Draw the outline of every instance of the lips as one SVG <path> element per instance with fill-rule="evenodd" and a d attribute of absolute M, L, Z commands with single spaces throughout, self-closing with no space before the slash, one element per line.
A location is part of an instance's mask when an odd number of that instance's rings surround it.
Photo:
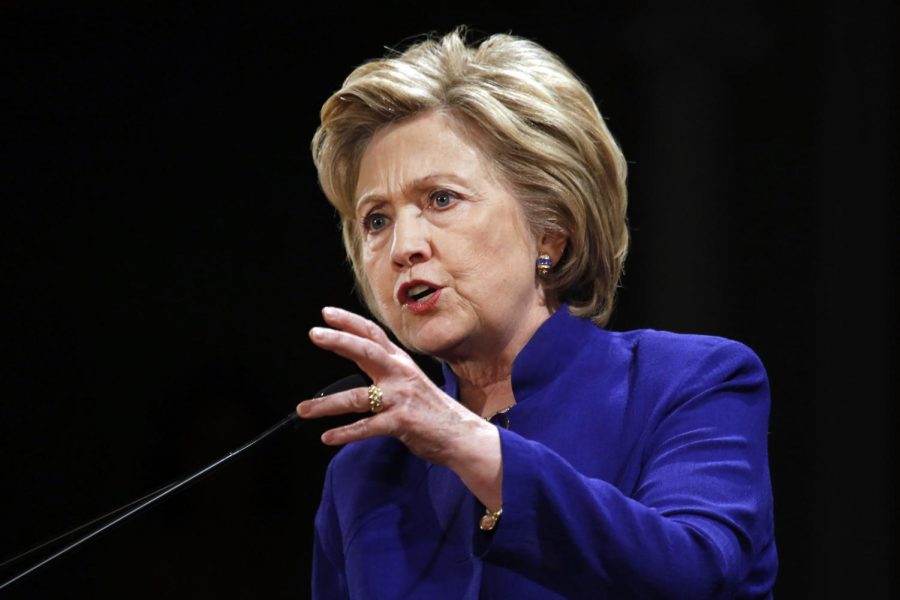
<path fill-rule="evenodd" d="M 404 283 L 397 292 L 397 298 L 402 307 L 414 313 L 419 314 L 426 312 L 432 309 L 440 297 L 442 288 L 436 284 L 425 280 L 415 280 Z"/>

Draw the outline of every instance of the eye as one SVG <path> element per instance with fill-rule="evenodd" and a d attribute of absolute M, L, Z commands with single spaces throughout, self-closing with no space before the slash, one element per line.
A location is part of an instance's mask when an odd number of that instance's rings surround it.
<path fill-rule="evenodd" d="M 457 198 L 457 195 L 453 192 L 446 190 L 438 190 L 431 193 L 429 197 L 429 200 L 432 206 L 438 209 L 446 209 L 453 205 Z"/>
<path fill-rule="evenodd" d="M 386 227 L 389 223 L 389 219 L 386 215 L 379 213 L 370 213 L 364 217 L 362 222 L 364 230 L 367 232 L 377 232 Z"/>

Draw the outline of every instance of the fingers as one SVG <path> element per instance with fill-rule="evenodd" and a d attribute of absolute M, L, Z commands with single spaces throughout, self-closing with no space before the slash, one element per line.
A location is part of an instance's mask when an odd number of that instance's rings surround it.
<path fill-rule="evenodd" d="M 354 362 L 371 377 L 376 380 L 388 369 L 389 354 L 382 346 L 371 340 L 349 332 L 319 327 L 315 327 L 310 330 L 310 337 L 314 344 L 323 349 L 330 351 Z"/>
<path fill-rule="evenodd" d="M 387 334 L 375 323 L 349 311 L 333 307 L 326 307 L 321 311 L 327 327 L 315 327 L 310 330 L 310 338 L 315 345 L 354 362 L 376 382 L 382 386 L 388 379 L 401 388 L 416 379 L 414 375 L 421 372 L 410 357 L 390 340 Z M 297 405 L 297 413 L 304 418 L 314 418 L 352 413 L 365 413 L 371 410 L 367 388 L 359 388 L 317 399 L 308 400 Z M 350 424 L 327 431 L 322 435 L 322 442 L 331 445 L 341 445 L 379 435 L 394 435 L 398 416 L 393 414 L 389 409 Z"/>
<path fill-rule="evenodd" d="M 297 413 L 303 418 L 308 419 L 352 413 L 362 413 L 371 411 L 367 388 L 356 388 L 320 398 L 314 398 L 300 403 L 297 407 Z M 380 429 L 375 426 L 384 419 L 373 422 L 377 415 L 359 420 L 351 424 L 326 431 L 321 437 L 323 443 L 330 445 L 342 445 L 370 437 L 387 434 L 388 430 L 383 422 Z"/>
<path fill-rule="evenodd" d="M 354 313 L 336 307 L 327 307 L 322 310 L 322 314 L 326 322 L 333 327 L 371 340 L 390 353 L 397 348 L 382 329 L 372 321 Z"/>
<path fill-rule="evenodd" d="M 351 390 L 320 398 L 316 398 L 302 402 L 297 407 L 298 414 L 304 418 L 314 418 L 344 414 L 352 412 L 361 413 L 370 411 L 370 407 L 366 388 L 358 388 Z M 321 437 L 324 443 L 330 445 L 341 445 L 367 438 L 388 433 L 385 419 L 381 418 L 376 420 L 377 415 L 359 420 L 351 424 L 326 431 Z"/>
<path fill-rule="evenodd" d="M 372 437 L 386 434 L 377 426 L 383 422 L 383 416 L 375 415 L 374 416 L 361 419 L 351 424 L 326 431 L 321 437 L 324 444 L 331 445 L 342 445 Z"/>
<path fill-rule="evenodd" d="M 300 403 L 297 407 L 297 413 L 304 418 L 315 418 L 339 415 L 349 413 L 357 413 L 368 412 L 371 408 L 369 402 L 367 388 L 356 388 L 327 396 L 311 399 Z"/>

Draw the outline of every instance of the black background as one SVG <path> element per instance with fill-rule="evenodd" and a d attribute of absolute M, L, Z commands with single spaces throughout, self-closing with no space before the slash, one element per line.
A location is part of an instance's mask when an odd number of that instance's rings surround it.
<path fill-rule="evenodd" d="M 114 507 L 226 453 L 292 410 L 295 403 L 352 369 L 342 360 L 313 349 L 305 334 L 327 303 L 357 309 L 333 211 L 318 189 L 308 149 L 321 104 L 355 65 L 417 34 L 465 23 L 486 33 L 508 31 L 534 39 L 560 55 L 590 86 L 629 160 L 632 248 L 612 329 L 647 327 L 734 337 L 753 347 L 768 367 L 773 393 L 770 446 L 781 569 L 776 594 L 786 598 L 888 598 L 897 593 L 896 441 L 897 77 L 893 2 L 812 2 L 523 4 L 465 9 L 455 2 L 285 5 L 127 3 L 103 8 L 6 3 L 0 9 L 2 64 L 2 309 L 0 313 L 2 425 L 2 558 Z M 303 597 L 308 594 L 312 520 L 329 451 L 310 433 L 281 437 L 228 469 L 9 589 L 20 597 Z"/>

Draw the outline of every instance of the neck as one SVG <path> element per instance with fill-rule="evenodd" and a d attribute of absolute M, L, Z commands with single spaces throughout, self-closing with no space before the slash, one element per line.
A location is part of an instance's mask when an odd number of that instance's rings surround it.
<path fill-rule="evenodd" d="M 487 352 L 483 350 L 490 344 L 480 344 L 482 351 L 475 355 L 461 353 L 454 357 L 445 358 L 458 380 L 459 400 L 469 409 L 483 417 L 487 417 L 515 403 L 511 378 L 513 362 L 537 329 L 552 313 L 544 306 L 536 306 L 529 317 L 507 335 L 496 336 L 504 342 L 493 346 Z"/>
<path fill-rule="evenodd" d="M 451 367 L 457 377 L 460 402 L 473 412 L 483 417 L 487 417 L 515 403 L 511 380 L 511 363 L 504 368 L 485 369 L 482 365 L 462 362 L 463 363 L 451 363 Z"/>
<path fill-rule="evenodd" d="M 450 366 L 458 381 L 459 400 L 473 412 L 483 417 L 487 417 L 515 404 L 511 378 L 513 362 L 541 324 L 549 318 L 556 308 L 548 305 L 541 290 L 538 300 L 514 322 L 491 328 L 493 334 L 460 347 L 441 357 Z"/>

